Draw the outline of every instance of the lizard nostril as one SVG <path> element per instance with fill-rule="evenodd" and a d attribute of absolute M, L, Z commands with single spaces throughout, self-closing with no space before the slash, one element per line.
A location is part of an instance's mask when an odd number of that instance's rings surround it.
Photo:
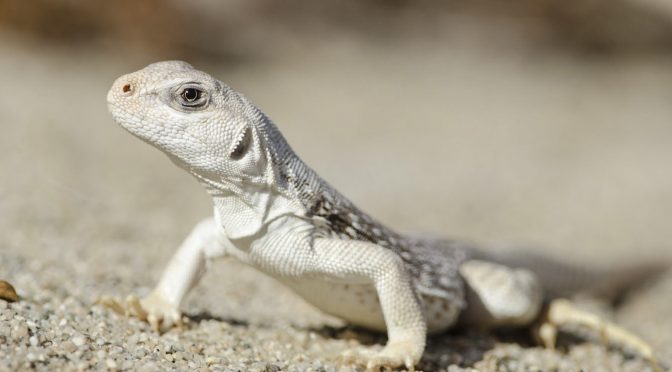
<path fill-rule="evenodd" d="M 122 87 L 122 91 L 125 93 L 127 93 L 131 92 L 132 88 L 130 84 L 126 84 Z"/>

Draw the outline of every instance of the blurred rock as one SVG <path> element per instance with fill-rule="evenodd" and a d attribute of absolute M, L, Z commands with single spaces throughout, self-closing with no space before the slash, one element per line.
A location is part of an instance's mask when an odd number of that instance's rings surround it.
<path fill-rule="evenodd" d="M 197 41 L 204 35 L 209 35 L 211 30 L 210 25 L 191 18 L 191 9 L 179 9 L 173 2 L 157 0 L 138 1 L 122 0 L 112 2 L 104 1 L 38 0 L 27 2 L 19 0 L 0 0 L 0 24 L 5 28 L 18 33 L 53 42 L 58 42 L 77 45 L 106 43 L 111 41 L 113 45 L 134 46 L 156 51 L 161 50 L 188 52 L 194 47 L 198 53 L 208 53 Z"/>
<path fill-rule="evenodd" d="M 542 19 L 551 32 L 553 37 L 558 44 L 578 47 L 586 51 L 605 52 L 632 51 L 669 51 L 672 47 L 672 12 L 665 13 L 659 12 L 653 2 L 659 0 L 614 0 L 610 1 L 600 0 L 565 1 L 559 0 L 526 0 L 524 2 L 525 11 L 529 11 Z"/>
<path fill-rule="evenodd" d="M 19 298 L 13 286 L 9 283 L 3 280 L 0 280 L 0 300 L 4 300 L 8 302 L 15 302 L 19 300 Z"/>
<path fill-rule="evenodd" d="M 35 0 L 30 2 L 19 0 L 0 0 L 0 27 L 42 40 L 78 45 L 102 45 L 122 51 L 137 47 L 152 54 L 162 53 L 171 58 L 215 58 L 231 61 L 264 53 L 271 49 L 282 52 L 283 48 L 299 40 L 337 32 L 385 38 L 413 33 L 427 36 L 451 26 L 456 17 L 466 18 L 471 22 L 493 24 L 508 23 L 522 29 L 522 37 L 551 47 L 564 46 L 592 52 L 665 51 L 672 49 L 672 6 L 668 0 L 588 0 L 574 1 L 552 0 L 526 0 L 514 2 L 453 0 L 448 2 L 399 0 L 337 1 L 312 2 L 299 0 L 279 2 L 267 0 L 217 2 L 212 0 L 202 0 L 187 2 L 152 0 L 143 1 L 123 0 L 113 1 Z"/>

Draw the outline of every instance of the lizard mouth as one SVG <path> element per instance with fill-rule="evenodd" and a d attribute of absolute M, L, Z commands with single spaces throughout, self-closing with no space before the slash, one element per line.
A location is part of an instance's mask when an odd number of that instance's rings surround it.
<path fill-rule="evenodd" d="M 252 142 L 252 132 L 250 127 L 246 127 L 243 132 L 239 135 L 237 140 L 230 154 L 230 158 L 234 160 L 238 160 L 242 158 L 247 152 Z"/>

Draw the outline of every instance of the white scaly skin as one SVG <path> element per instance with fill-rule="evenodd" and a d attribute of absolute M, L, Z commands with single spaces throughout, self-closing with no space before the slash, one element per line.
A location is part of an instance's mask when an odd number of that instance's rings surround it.
<path fill-rule="evenodd" d="M 369 355 L 354 355 L 357 360 L 365 359 L 368 368 L 405 366 L 410 369 L 421 359 L 427 332 L 440 332 L 455 324 L 462 310 L 468 309 L 462 320 L 480 327 L 529 324 L 538 314 L 542 299 L 541 284 L 531 272 L 485 261 L 479 252 L 456 242 L 408 237 L 397 233 L 378 223 L 360 210 L 321 179 L 295 155 L 274 124 L 255 106 L 231 88 L 184 62 L 170 61 L 156 63 L 116 80 L 107 96 L 109 110 L 120 125 L 137 137 L 166 153 L 173 162 L 197 178 L 213 198 L 214 216 L 198 224 L 173 257 L 154 291 L 143 300 L 129 300 L 130 312 L 162 329 L 181 324 L 180 303 L 202 275 L 210 258 L 232 256 L 279 280 L 318 308 L 355 324 L 388 332 L 388 343 L 380 353 Z"/>

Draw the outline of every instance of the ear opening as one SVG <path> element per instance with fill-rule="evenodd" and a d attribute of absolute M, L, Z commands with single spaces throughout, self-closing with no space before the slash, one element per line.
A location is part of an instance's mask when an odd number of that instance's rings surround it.
<path fill-rule="evenodd" d="M 243 158 L 248 151 L 251 145 L 252 141 L 252 132 L 250 127 L 246 127 L 244 132 L 235 147 L 233 151 L 231 152 L 230 157 L 233 160 L 239 160 Z"/>

